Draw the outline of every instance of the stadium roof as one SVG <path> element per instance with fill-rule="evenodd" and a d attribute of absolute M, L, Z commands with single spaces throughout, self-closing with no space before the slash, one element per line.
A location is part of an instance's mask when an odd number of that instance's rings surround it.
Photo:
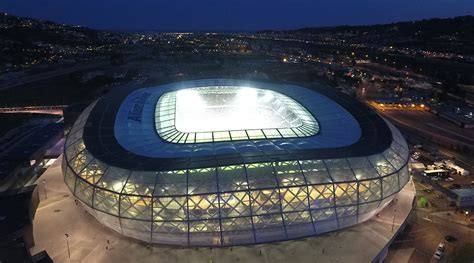
<path fill-rule="evenodd" d="M 367 107 L 340 93 L 326 86 L 315 84 L 311 87 L 303 87 L 296 85 L 249 81 L 217 79 L 180 82 L 142 89 L 123 89 L 99 99 L 93 107 L 84 129 L 84 141 L 89 151 L 100 160 L 119 167 L 137 170 L 157 169 L 161 170 L 200 167 L 238 163 L 307 159 L 336 158 L 363 156 L 378 153 L 389 147 L 392 139 L 391 132 L 384 120 Z M 249 135 L 245 140 L 231 140 L 223 141 L 186 144 L 180 143 L 171 143 L 160 136 L 156 121 L 160 98 L 167 94 L 177 94 L 179 90 L 189 89 L 199 87 L 248 87 L 270 91 L 275 95 L 281 95 L 308 113 L 308 119 L 313 118 L 318 128 L 312 131 L 304 130 L 295 136 L 272 138 L 264 130 L 272 127 L 262 127 L 261 138 L 255 139 Z"/>

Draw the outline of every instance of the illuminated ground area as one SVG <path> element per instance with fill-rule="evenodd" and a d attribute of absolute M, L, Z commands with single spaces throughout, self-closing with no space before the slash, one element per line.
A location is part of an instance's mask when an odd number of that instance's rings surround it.
<path fill-rule="evenodd" d="M 60 166 L 61 157 L 57 162 L 48 169 L 38 181 L 38 188 L 41 201 L 34 220 L 34 234 L 36 246 L 31 249 L 32 255 L 45 249 L 55 262 L 138 262 L 142 263 L 153 262 L 173 263 L 182 262 L 212 262 L 266 262 L 270 263 L 303 262 L 314 262 L 315 257 L 320 262 L 370 262 L 382 252 L 384 247 L 398 230 L 400 226 L 405 220 L 411 208 L 414 192 L 410 182 L 396 197 L 399 201 L 390 205 L 380 213 L 380 217 L 375 217 L 361 224 L 339 231 L 319 236 L 292 241 L 252 246 L 242 246 L 230 248 L 185 248 L 155 245 L 149 246 L 144 243 L 125 237 L 98 223 L 90 214 L 86 213 L 84 208 L 75 204 L 74 199 L 65 185 L 62 178 Z M 65 233 L 69 234 L 69 241 L 71 256 L 69 260 L 66 242 Z M 46 180 L 48 200 L 44 200 L 43 178 Z M 393 210 L 398 211 L 393 222 Z M 394 228 L 392 233 L 392 221 Z"/>
<path fill-rule="evenodd" d="M 156 125 L 158 134 L 167 141 L 187 143 L 219 141 L 242 140 L 250 138 L 257 139 L 266 138 L 282 138 L 301 137 L 315 135 L 318 131 L 318 124 L 314 117 L 302 106 L 294 100 L 278 92 L 247 87 L 231 86 L 209 86 L 211 87 L 190 88 L 166 93 L 161 96 L 156 107 Z M 174 141 L 168 139 L 169 128 L 173 128 L 187 139 Z M 292 128 L 300 128 L 308 130 L 308 134 L 302 133 L 295 133 Z"/>
<path fill-rule="evenodd" d="M 207 88 L 196 88 L 178 91 L 176 95 L 176 127 L 179 131 L 184 132 L 228 131 L 235 130 L 263 129 L 280 128 L 292 128 L 301 126 L 303 122 L 300 118 L 301 115 L 293 112 L 288 104 L 278 99 L 275 92 L 261 90 L 245 87 L 211 87 Z M 304 112 L 304 107 L 298 107 Z M 306 116 L 310 116 L 310 114 L 306 112 Z M 295 101 L 294 104 L 299 106 Z"/>

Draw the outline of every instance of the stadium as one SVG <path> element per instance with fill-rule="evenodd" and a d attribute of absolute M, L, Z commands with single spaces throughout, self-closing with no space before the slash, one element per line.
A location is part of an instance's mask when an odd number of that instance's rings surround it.
<path fill-rule="evenodd" d="M 370 109 L 351 98 L 323 85 L 314 84 L 310 87 L 288 84 L 225 79 L 207 79 L 166 84 L 148 88 L 120 89 L 101 97 L 86 108 L 72 127 L 67 138 L 62 166 L 65 183 L 73 194 L 100 223 L 126 236 L 152 243 L 186 246 L 226 246 L 255 244 L 288 240 L 317 235 L 359 224 L 373 217 L 387 205 L 409 180 L 407 143 L 397 129 Z"/>

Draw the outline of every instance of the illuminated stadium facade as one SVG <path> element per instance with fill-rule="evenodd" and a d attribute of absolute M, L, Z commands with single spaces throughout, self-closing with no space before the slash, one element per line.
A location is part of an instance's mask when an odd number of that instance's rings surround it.
<path fill-rule="evenodd" d="M 293 85 L 234 80 L 211 79 L 175 83 L 140 89 L 124 89 L 105 96 L 91 104 L 81 115 L 69 133 L 64 151 L 63 168 L 65 182 L 75 197 L 85 204 L 85 208 L 101 223 L 124 235 L 149 242 L 185 246 L 221 246 L 253 244 L 286 240 L 316 235 L 343 228 L 366 221 L 383 209 L 409 180 L 407 167 L 408 149 L 405 141 L 398 130 L 368 108 L 348 97 L 323 86 L 308 88 Z"/>

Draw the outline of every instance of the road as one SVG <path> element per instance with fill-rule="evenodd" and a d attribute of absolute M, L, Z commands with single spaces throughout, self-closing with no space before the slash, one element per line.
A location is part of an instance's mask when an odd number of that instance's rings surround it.
<path fill-rule="evenodd" d="M 17 79 L 6 81 L 0 84 L 0 91 L 6 90 L 12 88 L 24 85 L 30 83 L 59 76 L 79 71 L 89 69 L 100 67 L 106 65 L 110 63 L 109 61 L 99 61 L 91 63 L 77 65 L 69 68 L 63 68 L 51 71 L 30 75 Z"/>
<path fill-rule="evenodd" d="M 50 106 L 32 106 L 14 107 L 10 107 L 0 108 L 0 113 L 31 113 L 44 114 L 57 115 L 62 116 L 63 114 L 63 109 L 67 108 L 67 105 L 54 105 Z"/>
<path fill-rule="evenodd" d="M 425 148 L 440 155 L 445 158 L 452 159 L 462 166 L 474 173 L 474 154 L 471 154 L 474 150 L 474 130 L 461 128 L 434 115 L 426 111 L 408 110 L 377 110 L 379 114 L 391 121 L 404 133 L 408 140 L 413 141 L 417 141 L 425 146 Z M 471 149 L 471 153 L 463 153 L 462 146 Z M 459 150 L 452 150 L 453 145 Z"/>
<path fill-rule="evenodd" d="M 419 133 L 428 135 L 440 140 L 443 140 L 449 143 L 454 143 L 462 145 L 467 145 L 470 147 L 474 147 L 474 130 L 461 128 L 451 123 L 441 119 L 434 115 L 426 111 L 404 110 L 386 110 L 377 112 L 381 115 L 408 129 L 416 131 Z"/>
<path fill-rule="evenodd" d="M 384 117 L 390 120 L 400 128 L 422 137 L 428 140 L 453 148 L 454 146 L 457 148 L 467 148 L 474 151 L 474 129 L 464 129 L 457 126 L 456 125 L 438 117 L 431 113 L 425 110 L 414 110 L 408 109 L 392 110 L 384 109 L 375 105 L 371 104 L 371 98 L 379 96 L 377 89 L 371 86 L 366 86 L 365 88 L 358 91 L 357 96 L 362 102 L 371 107 Z"/>

